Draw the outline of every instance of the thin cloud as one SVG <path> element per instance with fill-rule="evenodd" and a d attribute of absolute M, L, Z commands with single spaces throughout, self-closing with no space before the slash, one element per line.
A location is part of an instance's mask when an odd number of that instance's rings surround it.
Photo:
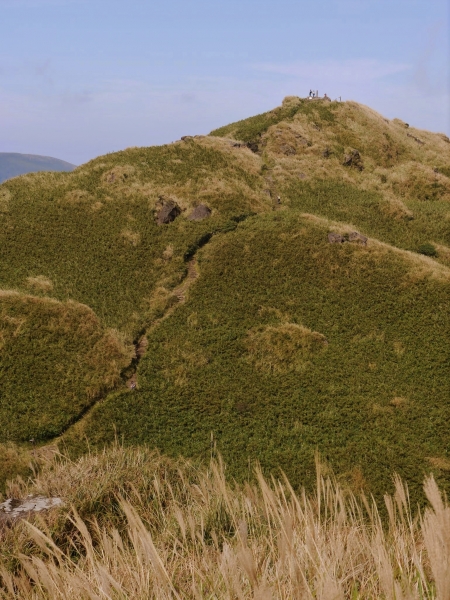
<path fill-rule="evenodd" d="M 78 106 L 86 104 L 93 102 L 94 98 L 92 93 L 86 90 L 79 92 L 65 91 L 61 96 L 61 101 L 62 105 L 69 106 Z"/>
<path fill-rule="evenodd" d="M 88 0 L 0 0 L 0 8 L 15 8 L 28 7 L 55 6 L 59 6 L 73 4 L 86 4 Z"/>
<path fill-rule="evenodd" d="M 406 72 L 412 69 L 410 65 L 402 63 L 388 62 L 384 62 L 373 59 L 357 59 L 353 60 L 345 60 L 341 61 L 335 60 L 313 61 L 314 62 L 304 61 L 284 64 L 274 63 L 264 63 L 251 65 L 257 70 L 291 77 L 307 79 L 313 81 L 320 81 L 328 83 L 351 84 L 356 82 L 365 83 L 381 79 L 388 76 Z"/>

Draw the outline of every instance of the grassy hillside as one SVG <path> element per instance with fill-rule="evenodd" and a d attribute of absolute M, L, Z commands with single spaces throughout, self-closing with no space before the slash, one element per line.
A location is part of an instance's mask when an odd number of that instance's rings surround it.
<path fill-rule="evenodd" d="M 449 490 L 448 409 L 450 245 L 450 140 L 444 135 L 416 130 L 398 119 L 390 121 L 359 104 L 303 100 L 290 96 L 279 109 L 164 147 L 130 149 L 100 157 L 70 173 L 34 174 L 12 179 L 0 186 L 0 290 L 1 331 L 0 374 L 3 379 L 0 413 L 5 456 L 16 456 L 19 471 L 24 469 L 25 439 L 51 439 L 66 431 L 62 440 L 75 454 L 122 436 L 126 444 L 149 444 L 173 456 L 180 454 L 205 460 L 220 450 L 232 474 L 241 480 L 248 478 L 250 461 L 258 459 L 266 473 L 285 470 L 294 486 L 314 482 L 314 450 L 319 449 L 345 484 L 379 496 L 390 489 L 393 469 L 410 483 L 414 500 L 419 499 L 424 472 L 433 470 L 442 486 Z M 181 213 L 172 223 L 157 225 L 154 212 L 167 200 L 177 204 Z M 347 234 L 356 230 L 368 237 L 367 247 L 354 242 L 329 245 L 327 233 Z M 210 207 L 212 216 L 196 223 L 187 217 L 200 202 Z"/>
<path fill-rule="evenodd" d="M 72 171 L 76 166 L 62 160 L 44 156 L 15 153 L 8 153 L 0 152 L 0 183 L 10 178 L 31 172 L 50 171 Z"/>
<path fill-rule="evenodd" d="M 448 310 L 450 271 L 428 258 L 398 250 L 371 240 L 365 248 L 356 244 L 330 245 L 326 238 L 330 225 L 291 210 L 250 218 L 234 232 L 215 237 L 197 256 L 201 275 L 186 303 L 152 333 L 147 352 L 139 367 L 139 390 L 132 394 L 125 392 L 99 403 L 69 438 L 80 439 L 81 433 L 100 445 L 116 433 L 130 443 L 149 443 L 172 455 L 183 454 L 207 459 L 211 452 L 210 441 L 224 457 L 232 474 L 242 480 L 248 473 L 248 460 L 258 460 L 269 470 L 283 469 L 296 487 L 314 479 L 314 452 L 318 447 L 349 484 L 376 494 L 390 487 L 393 469 L 407 478 L 415 492 L 420 489 L 424 471 L 441 458 L 446 458 L 450 442 L 448 430 L 450 387 L 448 341 L 450 330 Z"/>
<path fill-rule="evenodd" d="M 97 398 L 118 383 L 121 369 L 129 364 L 134 350 L 131 345 L 127 348 L 117 332 L 105 330 L 91 309 L 74 301 L 60 302 L 55 300 L 19 294 L 15 292 L 0 292 L 1 311 L 0 324 L 0 348 L 2 359 L 0 366 L 0 387 L 1 391 L 0 418 L 2 425 L 0 432 L 0 442 L 47 439 L 55 436 Z"/>

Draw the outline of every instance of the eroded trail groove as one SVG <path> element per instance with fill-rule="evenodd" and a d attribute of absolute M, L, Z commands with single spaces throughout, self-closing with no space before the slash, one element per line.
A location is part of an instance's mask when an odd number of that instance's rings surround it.
<path fill-rule="evenodd" d="M 199 277 L 198 265 L 196 256 L 193 256 L 187 263 L 187 273 L 180 285 L 173 289 L 169 297 L 175 297 L 178 301 L 169 304 L 163 315 L 152 322 L 141 330 L 137 338 L 134 342 L 135 350 L 135 354 L 131 362 L 122 372 L 122 379 L 126 387 L 131 391 L 138 389 L 138 369 L 140 361 L 145 354 L 148 346 L 148 337 L 160 324 L 174 313 L 180 305 L 184 304 L 186 300 L 188 291 L 191 286 Z M 117 389 L 98 396 L 76 417 L 64 429 L 56 439 L 62 435 L 85 418 L 95 405 L 99 402 L 106 399 L 108 395 L 117 391 Z"/>
<path fill-rule="evenodd" d="M 189 260 L 187 267 L 187 273 L 181 284 L 173 290 L 170 296 L 177 298 L 177 302 L 169 306 L 162 316 L 152 322 L 149 326 L 142 330 L 138 338 L 135 342 L 135 356 L 127 369 L 123 372 L 127 387 L 131 390 L 135 389 L 138 385 L 137 376 L 137 372 L 140 360 L 144 355 L 148 346 L 148 335 L 152 333 L 161 323 L 173 314 L 178 307 L 186 301 L 187 293 L 190 287 L 199 276 L 197 260 L 195 256 Z"/>

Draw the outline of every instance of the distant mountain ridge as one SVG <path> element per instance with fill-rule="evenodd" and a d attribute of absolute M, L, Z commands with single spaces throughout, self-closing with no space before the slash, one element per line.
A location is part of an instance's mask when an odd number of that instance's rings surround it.
<path fill-rule="evenodd" d="M 10 153 L 0 152 L 0 183 L 13 177 L 32 172 L 45 171 L 73 171 L 77 166 L 65 161 L 51 157 L 38 155 L 15 153 Z"/>

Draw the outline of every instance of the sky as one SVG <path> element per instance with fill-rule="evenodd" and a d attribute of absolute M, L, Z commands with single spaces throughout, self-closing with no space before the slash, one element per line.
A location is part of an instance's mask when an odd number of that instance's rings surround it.
<path fill-rule="evenodd" d="M 449 2 L 443 0 L 126 0 L 0 0 L 0 152 L 17 152 L 53 156 L 78 165 L 97 156 L 129 147 L 157 145 L 174 141 L 184 135 L 205 134 L 215 128 L 279 106 L 286 95 L 307 96 L 311 88 L 334 99 L 353 100 L 370 106 L 388 118 L 398 117 L 413 126 L 450 135 L 450 85 Z"/>

